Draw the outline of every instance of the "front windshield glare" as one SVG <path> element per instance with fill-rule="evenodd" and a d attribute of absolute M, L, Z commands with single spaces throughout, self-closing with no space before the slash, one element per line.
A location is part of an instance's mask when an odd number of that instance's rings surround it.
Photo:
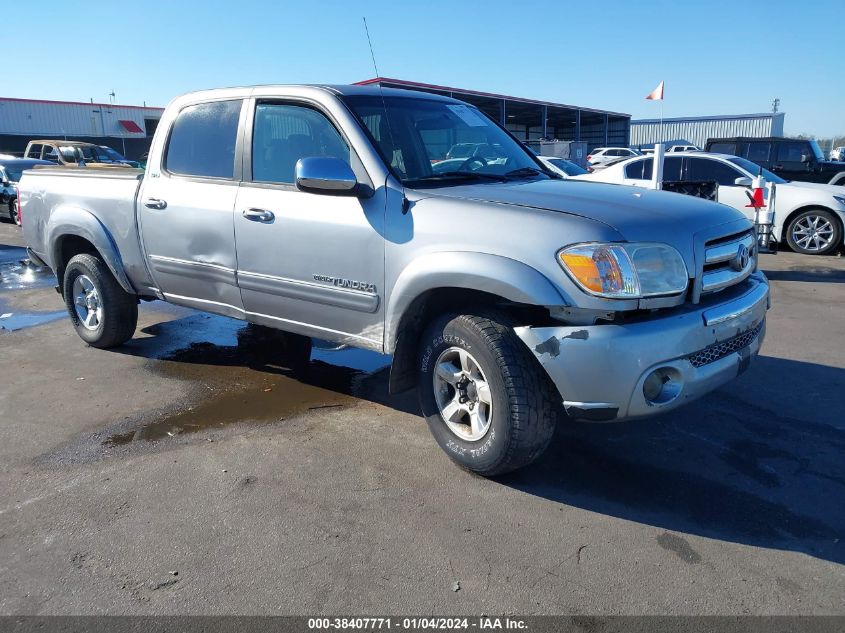
<path fill-rule="evenodd" d="M 746 159 L 739 157 L 730 157 L 728 160 L 741 167 L 755 176 L 759 173 L 770 183 L 781 184 L 788 182 L 788 181 L 773 173 Z"/>
<path fill-rule="evenodd" d="M 345 101 L 371 134 L 382 157 L 397 177 L 406 184 L 412 185 L 466 179 L 502 179 L 506 177 L 545 178 L 540 167 L 522 146 L 485 115 L 473 106 L 421 98 L 362 96 L 346 96 Z M 385 105 L 389 114 L 389 126 L 385 115 Z"/>

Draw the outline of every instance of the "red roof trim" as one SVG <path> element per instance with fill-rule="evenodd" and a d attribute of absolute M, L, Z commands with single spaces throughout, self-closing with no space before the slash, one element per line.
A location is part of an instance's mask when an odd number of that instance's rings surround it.
<path fill-rule="evenodd" d="M 144 106 L 116 104 L 67 101 L 44 100 L 38 99 L 17 98 L 5 97 L 0 97 L 0 101 L 8 101 L 34 103 L 56 104 L 67 105 L 96 106 L 127 108 L 146 110 L 155 110 L 162 111 L 165 109 L 160 107 Z"/>
<path fill-rule="evenodd" d="M 604 113 L 612 115 L 621 116 L 630 118 L 630 114 L 559 103 L 504 95 L 500 94 L 424 83 L 384 77 L 378 77 L 357 82 L 352 85 L 371 85 L 381 83 L 388 83 L 410 87 L 423 88 L 447 92 L 453 92 L 471 95 L 505 100 L 517 102 L 560 107 L 588 112 Z"/>
<path fill-rule="evenodd" d="M 143 134 L 145 132 L 137 124 L 135 121 L 129 120 L 118 120 L 119 124 L 128 132 L 133 133 L 139 133 Z"/>

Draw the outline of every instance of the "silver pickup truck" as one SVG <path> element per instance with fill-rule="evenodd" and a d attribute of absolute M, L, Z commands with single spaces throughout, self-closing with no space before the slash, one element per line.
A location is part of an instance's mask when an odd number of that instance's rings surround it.
<path fill-rule="evenodd" d="M 21 216 L 31 256 L 54 270 L 73 325 L 82 339 L 94 347 L 118 346 L 134 335 L 139 299 L 159 299 L 307 336 L 393 354 L 390 390 L 418 389 L 421 409 L 436 440 L 457 463 L 484 475 L 497 475 L 525 465 L 544 452 L 558 419 L 609 421 L 664 413 L 716 388 L 741 373 L 761 347 L 769 298 L 767 279 L 757 271 L 756 241 L 751 223 L 732 208 L 686 196 L 619 186 L 560 180 L 505 130 L 473 106 L 433 94 L 348 86 L 268 86 L 199 92 L 176 98 L 167 108 L 153 140 L 146 171 L 51 168 L 26 172 L 20 184 Z M 469 143 L 484 148 L 469 157 L 451 158 L 451 148 Z"/>

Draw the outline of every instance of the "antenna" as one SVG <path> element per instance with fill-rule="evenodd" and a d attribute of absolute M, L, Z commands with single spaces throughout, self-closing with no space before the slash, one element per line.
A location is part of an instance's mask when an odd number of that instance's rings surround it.
<path fill-rule="evenodd" d="M 391 154 L 395 153 L 396 146 L 386 103 L 381 82 L 381 77 L 377 67 L 376 61 L 370 36 L 367 23 L 366 17 L 362 18 L 374 68 L 384 111 L 384 113 L 391 144 Z M 403 203 L 403 216 L 408 210 L 407 199 Z M 389 167 L 392 166 L 394 155 L 388 157 Z"/>

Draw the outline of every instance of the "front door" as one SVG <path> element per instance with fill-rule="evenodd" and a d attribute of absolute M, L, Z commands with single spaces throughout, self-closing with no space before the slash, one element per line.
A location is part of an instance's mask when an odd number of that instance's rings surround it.
<path fill-rule="evenodd" d="M 750 202 L 747 193 L 752 192 L 748 187 L 735 185 L 736 178 L 747 177 L 746 174 L 726 163 L 715 159 L 691 155 L 687 158 L 686 177 L 690 180 L 714 181 L 718 184 L 717 201 L 732 207 L 744 213 L 746 217 L 753 221 L 755 217 L 755 209 L 747 206 Z"/>
<path fill-rule="evenodd" d="M 236 259 L 233 219 L 240 169 L 236 162 L 236 147 L 243 100 L 223 100 L 189 106 L 180 112 L 174 122 L 160 168 L 152 170 L 143 183 L 138 205 L 143 244 L 154 281 L 168 301 L 243 318 L 240 292 L 235 281 Z"/>
<path fill-rule="evenodd" d="M 383 228 L 385 208 L 384 187 L 368 198 L 332 196 L 301 192 L 295 186 L 295 165 L 299 159 L 314 156 L 333 156 L 349 162 L 360 182 L 368 177 L 351 146 L 323 110 L 304 102 L 254 101 L 247 123 L 250 160 L 245 161 L 244 181 L 239 189 L 234 215 L 239 284 L 247 319 L 285 330 L 380 350 L 383 342 L 384 252 Z"/>

